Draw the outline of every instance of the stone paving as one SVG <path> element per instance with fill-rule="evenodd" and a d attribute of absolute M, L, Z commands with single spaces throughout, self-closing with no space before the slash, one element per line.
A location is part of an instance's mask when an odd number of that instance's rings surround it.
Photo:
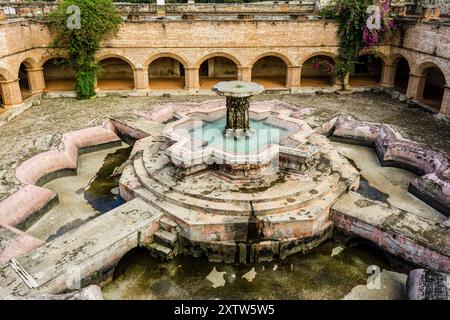
<path fill-rule="evenodd" d="M 83 101 L 68 98 L 64 99 L 44 99 L 40 105 L 34 106 L 7 123 L 0 127 L 1 145 L 0 154 L 0 201 L 19 188 L 20 183 L 14 176 L 17 166 L 26 159 L 36 154 L 56 147 L 60 141 L 62 133 L 78 129 L 100 125 L 107 117 L 125 116 L 134 110 L 149 110 L 152 106 L 172 101 L 181 102 L 199 102 L 211 99 L 211 96 L 172 96 L 150 97 L 129 97 L 112 96 Z M 355 93 L 350 96 L 334 94 L 319 95 L 275 94 L 266 94 L 254 98 L 254 101 L 278 99 L 285 101 L 302 108 L 315 108 L 312 113 L 305 116 L 305 120 L 312 126 L 316 126 L 338 114 L 343 113 L 351 114 L 365 120 L 387 123 L 396 126 L 407 137 L 419 142 L 423 142 L 450 154 L 450 125 L 435 118 L 432 114 L 416 109 L 408 108 L 407 104 L 399 102 L 382 93 L 367 93 Z"/>

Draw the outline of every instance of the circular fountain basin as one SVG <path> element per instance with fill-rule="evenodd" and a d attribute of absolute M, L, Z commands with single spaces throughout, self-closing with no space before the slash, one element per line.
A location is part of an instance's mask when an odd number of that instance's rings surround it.
<path fill-rule="evenodd" d="M 238 97 L 243 98 L 248 97 L 262 93 L 265 90 L 264 87 L 256 83 L 252 82 L 239 81 L 226 81 L 217 83 L 212 89 L 216 93 L 223 96 Z"/>
<path fill-rule="evenodd" d="M 171 146 L 165 151 L 172 161 L 180 170 L 180 176 L 186 176 L 196 173 L 214 166 L 220 173 L 233 180 L 242 180 L 258 182 L 260 178 L 275 174 L 278 170 L 278 164 L 281 142 L 300 132 L 305 135 L 313 131 L 307 124 L 297 119 L 287 117 L 280 113 L 270 111 L 270 109 L 250 108 L 249 113 L 249 121 L 254 134 L 239 138 L 225 134 L 227 108 L 223 105 L 209 110 L 192 110 L 183 114 L 179 113 L 180 119 L 166 125 L 163 134 L 170 142 Z M 317 148 L 307 146 L 305 154 L 313 154 Z M 301 145 L 300 148 L 296 148 L 296 152 L 304 150 Z"/>

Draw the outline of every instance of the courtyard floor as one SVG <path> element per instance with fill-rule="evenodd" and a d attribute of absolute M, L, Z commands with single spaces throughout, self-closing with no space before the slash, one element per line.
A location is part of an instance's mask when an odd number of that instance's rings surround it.
<path fill-rule="evenodd" d="M 172 101 L 180 101 L 198 102 L 218 98 L 214 96 L 179 96 L 157 97 L 129 97 L 111 96 L 82 101 L 74 99 L 44 99 L 41 104 L 30 108 L 11 121 L 0 127 L 1 144 L 0 155 L 0 200 L 2 200 L 18 188 L 19 183 L 14 176 L 16 167 L 23 161 L 36 154 L 56 147 L 63 133 L 100 124 L 107 118 L 126 115 L 135 110 L 149 110 L 155 105 Z M 357 93 L 347 96 L 335 94 L 314 95 L 280 94 L 265 94 L 254 98 L 254 100 L 266 100 L 279 99 L 302 108 L 314 108 L 313 112 L 305 116 L 305 120 L 312 126 L 317 126 L 339 114 L 350 114 L 365 120 L 390 124 L 400 129 L 405 136 L 413 140 L 426 143 L 450 154 L 450 125 L 438 120 L 430 113 L 417 109 L 410 109 L 406 103 L 399 102 L 382 93 Z"/>

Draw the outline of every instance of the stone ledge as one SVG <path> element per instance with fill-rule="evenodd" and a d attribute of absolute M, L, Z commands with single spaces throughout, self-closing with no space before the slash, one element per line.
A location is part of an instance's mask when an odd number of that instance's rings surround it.
<path fill-rule="evenodd" d="M 63 174 L 71 173 L 76 171 L 78 167 L 78 155 L 84 152 L 90 151 L 94 148 L 109 146 L 112 144 L 120 143 L 120 139 L 115 133 L 115 128 L 111 122 L 107 121 L 102 126 L 84 129 L 67 133 L 63 135 L 57 149 L 47 151 L 30 158 L 22 163 L 16 170 L 16 177 L 24 186 L 7 198 L 0 202 L 0 223 L 11 226 L 16 227 L 31 223 L 31 219 L 36 220 L 35 216 L 38 212 L 42 212 L 58 197 L 54 192 L 39 186 L 51 179 Z"/>
<path fill-rule="evenodd" d="M 362 145 L 374 147 L 382 166 L 394 166 L 406 169 L 420 175 L 420 177 L 411 181 L 410 186 L 410 191 L 415 195 L 428 204 L 445 215 L 450 217 L 450 160 L 447 154 L 423 144 L 406 139 L 395 129 L 388 125 L 381 124 L 358 120 L 351 116 L 347 116 L 343 115 L 334 120 L 332 125 L 327 128 L 324 127 L 323 133 L 330 134 L 332 139 Z"/>
<path fill-rule="evenodd" d="M 411 300 L 450 300 L 450 275 L 448 274 L 436 272 L 424 269 L 415 269 L 410 272 L 408 276 L 407 285 L 408 298 Z"/>
<path fill-rule="evenodd" d="M 337 230 L 350 238 L 358 237 L 370 240 L 381 248 L 412 263 L 442 272 L 450 272 L 450 233 L 445 225 L 426 219 L 388 205 L 368 199 L 354 192 L 349 192 L 338 199 L 331 209 L 331 218 Z"/>

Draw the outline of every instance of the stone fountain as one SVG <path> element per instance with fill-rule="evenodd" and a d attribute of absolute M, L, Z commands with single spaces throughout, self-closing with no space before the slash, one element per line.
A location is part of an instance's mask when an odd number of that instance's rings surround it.
<path fill-rule="evenodd" d="M 159 106 L 144 116 L 148 119 L 163 125 L 162 138 L 152 137 L 139 140 L 133 151 L 135 155 L 121 178 L 120 184 L 121 196 L 127 200 L 140 198 L 149 203 L 154 210 L 162 211 L 176 229 L 177 236 L 170 240 L 157 238 L 150 248 L 157 256 L 171 257 L 178 253 L 207 257 L 210 261 L 221 261 L 235 263 L 266 261 L 285 257 L 298 252 L 306 252 L 331 236 L 330 205 L 343 193 L 359 185 L 359 173 L 350 163 L 336 152 L 326 137 L 318 134 L 298 115 L 295 107 L 278 100 L 250 103 L 250 97 L 262 92 L 264 88 L 258 84 L 236 81 L 218 83 L 212 90 L 227 98 L 199 103 L 171 103 Z M 160 225 L 165 231 L 171 224 L 166 221 Z"/>
<path fill-rule="evenodd" d="M 249 115 L 250 99 L 251 96 L 262 93 L 264 91 L 264 87 L 256 83 L 239 81 L 228 81 L 224 82 L 220 82 L 211 89 L 218 94 L 226 97 L 226 119 L 225 136 L 233 136 L 238 138 L 252 133 L 252 129 L 250 127 L 250 119 Z"/>

